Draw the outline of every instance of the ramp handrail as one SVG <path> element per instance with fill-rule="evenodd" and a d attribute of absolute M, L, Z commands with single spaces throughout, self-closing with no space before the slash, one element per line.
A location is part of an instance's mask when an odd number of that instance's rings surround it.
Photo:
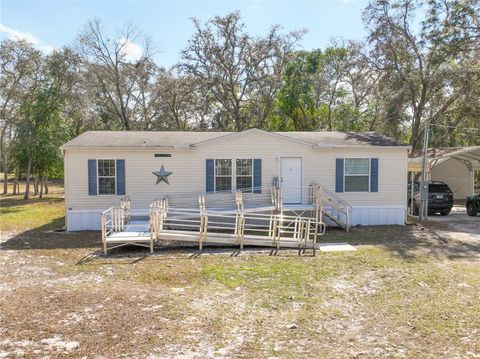
<path fill-rule="evenodd" d="M 102 243 L 103 243 L 105 252 L 107 243 L 106 241 L 108 237 L 115 233 L 121 232 L 125 230 L 129 222 L 130 218 L 130 210 L 129 206 L 125 207 L 111 207 L 101 213 L 101 221 Z"/>
<path fill-rule="evenodd" d="M 316 217 L 319 221 L 323 221 L 323 215 L 325 214 L 340 225 L 344 227 L 347 233 L 350 227 L 350 215 L 352 208 L 350 204 L 329 190 L 325 186 L 315 183 L 310 184 L 312 202 L 315 203 L 317 216 Z M 327 212 L 324 207 L 325 204 L 335 209 L 336 214 Z"/>
<path fill-rule="evenodd" d="M 310 186 L 292 187 L 280 187 L 274 186 L 266 187 L 262 187 L 262 194 L 256 194 L 251 192 L 239 191 L 222 191 L 210 193 L 200 193 L 195 202 L 192 193 L 179 195 L 173 194 L 154 201 L 152 205 L 159 207 L 169 208 L 173 201 L 173 208 L 194 208 L 196 201 L 200 210 L 212 210 L 227 209 L 244 211 L 250 205 L 255 204 L 257 209 L 265 208 L 267 211 L 269 206 L 278 213 L 282 213 L 286 206 L 284 205 L 289 195 L 285 193 L 296 192 L 301 204 L 310 204 L 315 212 L 314 217 L 321 222 L 323 221 L 323 213 L 333 220 L 348 231 L 350 224 L 350 215 L 352 208 L 350 204 L 328 189 L 324 186 L 313 182 Z M 178 201 L 179 197 L 181 199 L 189 198 L 187 202 Z M 331 212 L 327 211 L 327 207 L 333 209 Z M 269 201 L 265 196 L 269 193 Z"/>
<path fill-rule="evenodd" d="M 209 234 L 224 235 L 230 235 L 235 238 L 242 249 L 245 238 L 269 239 L 274 247 L 279 248 L 284 240 L 297 241 L 299 249 L 310 247 L 315 249 L 319 237 L 325 233 L 325 224 L 313 218 L 294 216 L 286 216 L 282 214 L 245 213 L 239 210 L 236 214 L 196 209 L 184 208 L 168 208 L 156 207 L 152 212 L 153 231 L 157 240 L 161 240 L 161 234 L 169 232 L 187 234 L 197 232 L 200 251 L 204 243 L 208 240 Z"/>

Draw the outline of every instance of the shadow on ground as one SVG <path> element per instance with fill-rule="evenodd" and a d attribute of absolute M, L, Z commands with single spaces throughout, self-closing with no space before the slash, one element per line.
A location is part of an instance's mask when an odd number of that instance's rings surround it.
<path fill-rule="evenodd" d="M 405 259 L 413 259 L 418 256 L 441 256 L 451 259 L 480 259 L 480 233 L 477 235 L 464 232 L 457 228 L 451 228 L 447 225 L 440 225 L 437 223 L 431 223 L 426 226 L 414 224 L 402 226 L 384 226 L 354 227 L 348 234 L 334 228 L 326 234 L 324 238 L 325 242 L 334 241 L 332 242 L 344 241 L 354 245 L 369 245 L 378 246 Z"/>
<path fill-rule="evenodd" d="M 432 256 L 445 257 L 452 260 L 457 259 L 480 259 L 480 235 L 464 233 L 456 227 L 452 228 L 442 223 L 431 223 L 425 227 L 418 225 L 354 227 L 347 233 L 342 230 L 334 228 L 328 228 L 326 234 L 321 238 L 321 242 L 327 243 L 334 242 L 346 242 L 356 246 L 376 246 L 403 258 L 407 260 L 412 260 L 420 256 Z M 84 258 L 79 260 L 79 263 L 103 256 L 101 252 L 101 236 L 99 231 L 65 232 L 58 232 L 50 229 L 61 227 L 55 226 L 56 222 L 60 223 L 64 218 L 59 218 L 38 228 L 15 234 L 0 244 L 0 250 L 71 249 L 92 248 L 92 252 Z M 193 244 L 186 244 L 170 242 L 158 245 L 155 250 L 154 256 L 167 256 L 171 258 L 179 255 L 183 257 L 188 256 L 192 258 L 199 256 L 198 247 Z M 129 246 L 111 250 L 108 257 L 114 260 L 120 258 L 135 260 L 148 255 L 148 251 L 135 247 Z M 206 246 L 202 254 L 218 254 L 235 256 L 240 253 L 237 247 L 218 246 L 211 244 Z M 273 255 L 281 254 L 284 250 L 272 252 L 271 248 L 247 247 L 242 252 L 249 253 L 260 252 Z M 301 255 L 310 256 L 312 251 L 308 250 Z M 322 252 L 317 251 L 317 255 L 321 258 Z"/>
<path fill-rule="evenodd" d="M 64 216 L 55 219 L 41 226 L 21 232 L 2 234 L 7 236 L 0 244 L 0 250 L 24 250 L 47 249 L 66 249 L 89 248 L 100 248 L 101 242 L 100 232 L 96 231 L 67 232 L 62 229 L 64 225 Z"/>

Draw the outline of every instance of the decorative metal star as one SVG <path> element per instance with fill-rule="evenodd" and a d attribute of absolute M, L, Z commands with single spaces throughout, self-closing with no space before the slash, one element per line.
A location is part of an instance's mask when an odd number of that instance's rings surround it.
<path fill-rule="evenodd" d="M 162 164 L 160 171 L 156 172 L 152 172 L 157 178 L 156 184 L 157 184 L 163 181 L 169 184 L 168 178 L 166 178 L 174 172 L 166 171 L 165 171 L 164 167 Z"/>

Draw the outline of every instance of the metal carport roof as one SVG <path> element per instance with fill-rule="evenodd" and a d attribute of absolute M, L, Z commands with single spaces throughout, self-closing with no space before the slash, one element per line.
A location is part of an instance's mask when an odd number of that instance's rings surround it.
<path fill-rule="evenodd" d="M 452 158 L 461 162 L 471 171 L 480 171 L 480 146 L 469 146 L 471 147 L 455 148 L 447 148 L 437 151 L 429 150 L 428 158 L 430 167 L 430 169 L 442 163 L 451 158 Z M 408 163 L 408 171 L 417 172 L 421 172 L 422 160 L 422 155 L 409 158 Z"/>
<path fill-rule="evenodd" d="M 467 147 L 451 152 L 440 157 L 432 158 L 431 163 L 431 167 L 434 167 L 447 160 L 451 158 L 455 159 L 465 164 L 471 171 L 473 170 L 475 171 L 480 170 L 480 146 L 473 146 L 471 147 Z"/>

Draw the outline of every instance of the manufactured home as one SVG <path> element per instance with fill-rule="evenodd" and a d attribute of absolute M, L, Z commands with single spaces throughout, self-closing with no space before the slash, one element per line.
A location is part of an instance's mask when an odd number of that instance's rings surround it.
<path fill-rule="evenodd" d="M 375 133 L 309 132 L 267 132 L 256 128 L 240 132 L 202 132 L 172 131 L 150 132 L 122 131 L 87 131 L 60 147 L 64 157 L 66 221 L 67 230 L 99 230 L 101 226 L 101 212 L 112 206 L 116 206 L 123 197 L 128 195 L 132 215 L 147 216 L 152 201 L 170 197 L 172 202 L 185 198 L 192 198 L 190 205 L 194 206 L 196 196 L 202 193 L 211 195 L 240 192 L 254 203 L 257 198 L 268 203 L 272 187 L 280 189 L 272 199 L 281 202 L 282 209 L 297 214 L 306 212 L 312 203 L 311 188 L 320 188 L 329 195 L 327 203 L 338 201 L 348 206 L 348 225 L 404 225 L 407 211 L 407 162 L 409 146 Z M 328 218 L 324 218 L 326 223 L 336 224 Z"/>

